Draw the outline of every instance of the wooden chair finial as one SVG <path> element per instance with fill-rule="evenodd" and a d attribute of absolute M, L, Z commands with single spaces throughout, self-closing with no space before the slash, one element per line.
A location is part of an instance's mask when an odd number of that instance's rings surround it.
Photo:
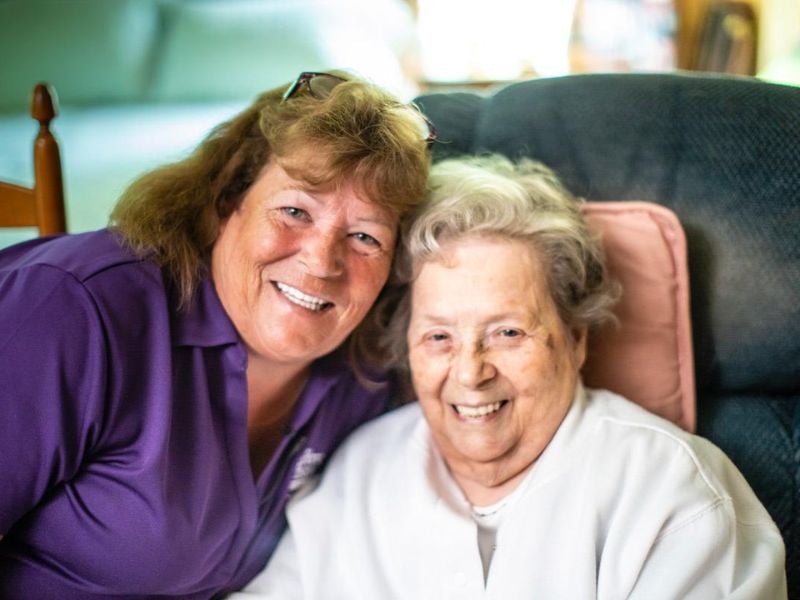
<path fill-rule="evenodd" d="M 57 103 L 53 96 L 53 92 L 46 83 L 38 83 L 33 90 L 31 104 L 31 116 L 35 119 L 43 126 L 47 126 L 57 113 Z"/>

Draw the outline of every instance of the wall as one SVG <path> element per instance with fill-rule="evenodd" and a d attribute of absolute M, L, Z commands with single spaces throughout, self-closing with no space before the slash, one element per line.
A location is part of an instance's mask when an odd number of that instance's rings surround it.
<path fill-rule="evenodd" d="M 752 0 L 760 9 L 759 69 L 764 68 L 777 58 L 786 55 L 800 45 L 800 0 Z"/>

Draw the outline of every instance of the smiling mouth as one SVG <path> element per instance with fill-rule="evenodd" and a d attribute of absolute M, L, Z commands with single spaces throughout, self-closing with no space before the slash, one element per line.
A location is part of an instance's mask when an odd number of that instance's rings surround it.
<path fill-rule="evenodd" d="M 506 404 L 508 403 L 508 400 L 502 400 L 500 401 L 479 406 L 452 405 L 454 409 L 459 416 L 470 418 L 478 418 L 493 414 L 502 408 Z"/>
<path fill-rule="evenodd" d="M 294 304 L 314 312 L 319 312 L 327 309 L 333 306 L 333 303 L 325 300 L 305 293 L 289 285 L 279 282 L 273 282 L 275 286 L 283 295 L 287 299 Z"/>

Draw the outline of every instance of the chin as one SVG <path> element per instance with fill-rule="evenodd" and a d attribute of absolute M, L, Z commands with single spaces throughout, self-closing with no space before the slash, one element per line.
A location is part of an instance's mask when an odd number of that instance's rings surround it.
<path fill-rule="evenodd" d="M 459 455 L 461 460 L 471 463 L 475 466 L 483 466 L 499 462 L 508 458 L 508 454 L 509 450 L 504 447 L 499 449 L 498 444 L 491 444 L 482 443 L 466 445 L 454 446 L 455 451 Z"/>
<path fill-rule="evenodd" d="M 279 363 L 295 363 L 302 362 L 309 363 L 321 356 L 327 353 L 324 349 L 328 346 L 318 343 L 314 343 L 309 340 L 273 340 L 262 344 L 258 347 L 252 349 L 256 354 L 265 359 Z"/>

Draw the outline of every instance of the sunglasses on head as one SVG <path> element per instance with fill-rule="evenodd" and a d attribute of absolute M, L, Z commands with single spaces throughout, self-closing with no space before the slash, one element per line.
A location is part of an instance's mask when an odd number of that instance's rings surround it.
<path fill-rule="evenodd" d="M 332 74 L 321 72 L 302 72 L 289 86 L 282 96 L 281 102 L 285 102 L 297 94 L 301 89 L 316 99 L 325 100 L 336 86 L 349 80 Z M 429 146 L 437 139 L 437 133 L 433 124 L 415 107 L 408 105 L 409 113 L 419 127 L 422 137 Z"/>

